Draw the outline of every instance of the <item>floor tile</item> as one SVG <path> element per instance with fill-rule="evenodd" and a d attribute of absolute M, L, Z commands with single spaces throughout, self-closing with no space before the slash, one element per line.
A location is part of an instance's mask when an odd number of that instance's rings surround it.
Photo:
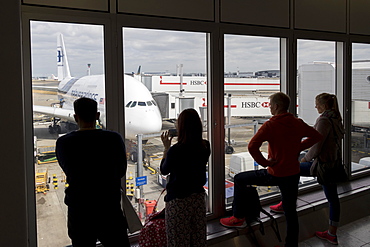
<path fill-rule="evenodd" d="M 340 247 L 370 247 L 370 216 L 368 216 L 363 218 L 343 226 L 339 227 L 337 232 L 339 245 L 336 246 Z M 335 246 L 328 242 L 320 239 L 316 237 L 311 238 L 306 240 L 300 243 L 299 242 L 299 247 L 333 247 Z"/>
<path fill-rule="evenodd" d="M 339 228 L 338 233 L 346 233 L 366 243 L 370 243 L 370 216 L 369 216 L 351 223 Z"/>

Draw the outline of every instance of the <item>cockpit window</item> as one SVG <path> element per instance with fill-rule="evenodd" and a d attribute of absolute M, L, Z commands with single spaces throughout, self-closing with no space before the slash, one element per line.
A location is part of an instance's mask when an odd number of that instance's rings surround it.
<path fill-rule="evenodd" d="M 141 106 L 146 106 L 146 103 L 144 102 L 138 102 L 138 105 Z"/>
<path fill-rule="evenodd" d="M 152 105 L 151 101 L 148 101 L 146 102 L 148 106 L 151 106 Z"/>
<path fill-rule="evenodd" d="M 132 102 L 133 101 L 131 101 L 127 103 L 126 106 L 127 107 L 129 107 Z"/>
<path fill-rule="evenodd" d="M 131 108 L 136 106 L 137 102 L 135 101 L 131 104 L 130 108 L 131 106 Z"/>
<path fill-rule="evenodd" d="M 156 102 L 154 100 L 150 101 L 154 104 L 153 105 L 157 106 Z"/>

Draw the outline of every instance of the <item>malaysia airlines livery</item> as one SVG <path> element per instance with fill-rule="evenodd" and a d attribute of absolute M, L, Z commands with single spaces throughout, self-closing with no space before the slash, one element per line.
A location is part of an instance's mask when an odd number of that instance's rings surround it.
<path fill-rule="evenodd" d="M 58 96 L 61 103 L 61 107 L 33 106 L 33 111 L 39 113 L 45 114 L 71 122 L 74 122 L 74 116 L 73 103 L 77 98 L 84 97 L 91 98 L 98 102 L 98 109 L 100 112 L 100 123 L 104 126 L 106 122 L 105 105 L 105 75 L 90 75 L 79 78 L 71 77 L 68 62 L 67 56 L 62 33 L 58 37 L 57 53 L 58 63 L 58 79 L 61 80 L 58 87 Z M 143 134 L 156 133 L 161 131 L 162 123 L 161 115 L 158 107 L 150 92 L 141 82 L 130 76 L 124 74 L 124 88 L 125 112 L 125 127 L 126 139 L 136 139 L 136 134 Z M 54 120 L 54 125 L 50 126 L 51 131 L 55 131 L 60 132 L 60 127 Z"/>

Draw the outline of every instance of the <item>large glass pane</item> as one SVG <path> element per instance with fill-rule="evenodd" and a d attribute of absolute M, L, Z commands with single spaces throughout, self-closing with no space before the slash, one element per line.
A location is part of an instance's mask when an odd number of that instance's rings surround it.
<path fill-rule="evenodd" d="M 159 168 L 163 153 L 163 146 L 160 136 L 162 131 L 175 128 L 175 122 L 181 111 L 187 108 L 194 108 L 199 114 L 203 122 L 204 130 L 203 138 L 207 139 L 207 86 L 206 63 L 207 59 L 206 52 L 206 33 L 201 33 L 131 28 L 123 28 L 124 37 L 125 105 L 126 142 L 129 157 L 127 175 L 126 192 L 141 220 L 144 220 L 145 216 L 152 211 L 152 207 L 161 192 L 166 185 L 166 176 L 160 175 Z M 163 197 L 159 201 L 159 209 L 164 208 Z M 191 174 L 185 166 L 183 171 Z M 176 143 L 176 137 L 172 140 L 172 144 Z M 189 183 L 191 183 L 191 175 L 189 175 Z M 208 185 L 204 186 L 208 191 Z"/>
<path fill-rule="evenodd" d="M 237 173 L 260 168 L 249 154 L 247 146 L 249 141 L 260 126 L 271 117 L 269 106 L 269 96 L 275 92 L 280 91 L 280 53 L 279 55 L 280 42 L 280 38 L 275 38 L 235 35 L 225 35 L 225 58 L 224 87 L 225 95 L 224 99 L 225 117 L 225 173 L 226 205 L 230 206 L 230 204 L 233 200 L 233 178 Z M 260 195 L 266 195 L 271 192 L 276 191 L 276 187 L 267 187 L 259 186 L 258 191 Z M 263 153 L 267 155 L 267 142 L 260 148 Z"/>
<path fill-rule="evenodd" d="M 297 45 L 297 103 L 298 101 L 297 109 L 298 117 L 302 118 L 306 123 L 312 126 L 314 125 L 316 120 L 319 115 L 315 106 L 315 96 L 324 92 L 333 94 L 336 93 L 335 68 L 335 42 L 311 40 L 298 40 Z M 313 177 L 301 177 L 300 180 L 301 184 L 316 181 Z"/>
<path fill-rule="evenodd" d="M 353 43 L 352 46 L 352 54 L 353 58 L 352 65 L 352 115 L 351 119 L 352 125 L 351 141 L 352 145 L 352 171 L 357 171 L 370 167 L 370 90 L 370 44 Z"/>
<path fill-rule="evenodd" d="M 31 26 L 32 81 L 33 97 L 35 148 L 35 180 L 38 242 L 38 246 L 42 247 L 70 245 L 70 240 L 67 234 L 67 209 L 64 203 L 64 189 L 68 186 L 65 175 L 59 166 L 55 156 L 55 142 L 58 137 L 77 128 L 76 124 L 73 119 L 73 101 L 82 96 L 92 98 L 98 102 L 101 118 L 97 125 L 103 129 L 105 125 L 105 93 L 104 72 L 103 27 L 95 25 L 70 24 L 32 21 Z M 89 183 L 99 181 L 90 181 L 86 177 L 86 189 L 89 189 Z"/>
<path fill-rule="evenodd" d="M 297 51 L 297 59 L 298 63 L 297 65 L 298 71 L 297 86 L 298 116 L 304 120 L 308 124 L 313 125 L 319 115 L 315 107 L 315 96 L 324 92 L 331 93 L 335 93 L 335 42 L 306 40 L 298 40 Z"/>

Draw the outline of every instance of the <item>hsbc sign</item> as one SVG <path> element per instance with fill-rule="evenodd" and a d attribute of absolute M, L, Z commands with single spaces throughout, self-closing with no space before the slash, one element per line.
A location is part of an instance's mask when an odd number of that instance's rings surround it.
<path fill-rule="evenodd" d="M 241 108 L 268 108 L 269 106 L 269 102 L 241 102 Z"/>

